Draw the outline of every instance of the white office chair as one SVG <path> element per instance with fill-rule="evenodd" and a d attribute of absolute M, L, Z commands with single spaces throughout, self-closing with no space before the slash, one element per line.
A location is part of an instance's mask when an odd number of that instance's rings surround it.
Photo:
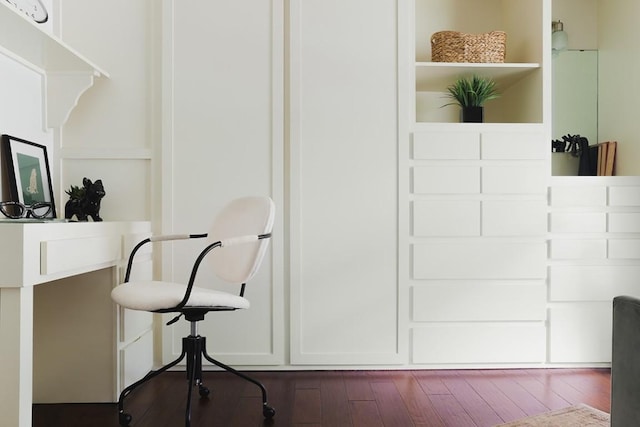
<path fill-rule="evenodd" d="M 124 283 L 113 289 L 111 298 L 119 305 L 129 309 L 162 313 L 178 313 L 167 325 L 174 323 L 182 316 L 191 323 L 190 335 L 183 338 L 181 355 L 177 359 L 157 370 L 149 372 L 145 377 L 124 389 L 120 395 L 118 403 L 120 426 L 128 426 L 132 419 L 131 415 L 124 412 L 124 399 L 138 386 L 176 365 L 186 357 L 186 371 L 189 385 L 184 425 L 190 426 L 192 388 L 197 384 L 201 398 L 208 396 L 209 390 L 202 384 L 202 356 L 211 363 L 257 385 L 262 390 L 263 416 L 270 420 L 275 414 L 274 408 L 268 405 L 266 389 L 260 382 L 212 358 L 206 351 L 205 338 L 198 335 L 197 324 L 210 311 L 230 311 L 249 308 L 250 303 L 244 296 L 245 284 L 253 277 L 260 265 L 266 251 L 274 222 L 275 208 L 272 200 L 267 197 L 247 197 L 233 200 L 218 214 L 208 234 L 173 235 L 157 236 L 143 240 L 134 248 L 129 258 Z M 134 256 L 140 247 L 150 242 L 170 241 L 208 237 L 209 243 L 195 258 L 188 284 L 159 281 L 129 281 Z M 206 257 L 217 276 L 227 282 L 239 285 L 240 289 L 237 295 L 201 287 L 194 285 L 199 267 Z"/>

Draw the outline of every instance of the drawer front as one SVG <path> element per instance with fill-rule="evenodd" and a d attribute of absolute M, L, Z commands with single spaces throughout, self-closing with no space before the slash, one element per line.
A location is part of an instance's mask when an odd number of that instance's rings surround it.
<path fill-rule="evenodd" d="M 124 388 L 136 381 L 140 379 L 152 369 L 153 361 L 153 346 L 152 331 L 148 331 L 137 340 L 120 350 L 120 388 L 119 392 Z"/>
<path fill-rule="evenodd" d="M 41 260 L 40 273 L 43 275 L 48 275 L 61 273 L 69 271 L 80 271 L 104 265 L 105 266 L 112 265 L 121 258 L 121 241 L 119 236 L 103 236 L 97 237 L 66 239 L 42 241 L 40 249 L 40 262 Z"/>

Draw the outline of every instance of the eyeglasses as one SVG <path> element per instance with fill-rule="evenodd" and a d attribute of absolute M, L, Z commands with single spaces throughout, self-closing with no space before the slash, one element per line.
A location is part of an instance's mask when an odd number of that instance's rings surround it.
<path fill-rule="evenodd" d="M 42 202 L 29 205 L 25 205 L 19 202 L 11 201 L 6 201 L 4 202 L 0 202 L 0 212 L 7 217 L 12 219 L 27 218 L 31 217 L 39 219 L 45 218 L 52 210 L 52 204 L 48 202 Z"/>

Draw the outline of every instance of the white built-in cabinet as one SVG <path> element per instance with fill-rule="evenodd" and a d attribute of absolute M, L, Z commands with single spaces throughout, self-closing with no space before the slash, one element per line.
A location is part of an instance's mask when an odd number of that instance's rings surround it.
<path fill-rule="evenodd" d="M 398 116 L 396 18 L 401 1 L 387 0 L 373 2 L 366 0 L 336 1 L 312 0 L 295 0 L 290 2 L 290 136 L 289 143 L 290 233 L 290 355 L 292 366 L 364 366 L 401 364 L 406 350 L 406 336 L 399 325 L 405 323 L 399 302 L 403 297 L 398 285 L 397 256 L 397 130 Z"/>
<path fill-rule="evenodd" d="M 400 265 L 405 268 L 409 299 L 410 364 L 425 366 L 534 365 L 547 362 L 547 191 L 550 171 L 547 74 L 546 34 L 550 3 L 545 0 L 510 1 L 506 0 L 415 0 L 409 11 L 414 32 L 405 36 L 411 46 L 406 50 L 412 64 L 406 74 L 412 83 L 406 90 L 409 117 L 406 128 L 401 127 L 401 173 L 400 200 L 405 203 L 406 236 L 399 234 L 399 241 L 407 247 L 401 252 Z M 430 36 L 441 29 L 473 33 L 501 30 L 508 32 L 505 64 L 431 63 Z M 444 106 L 446 88 L 459 77 L 473 74 L 491 77 L 497 82 L 501 97 L 485 104 L 485 124 L 459 123 L 459 107 Z"/>
<path fill-rule="evenodd" d="M 554 363 L 594 363 L 611 361 L 612 309 L 611 300 L 618 295 L 629 295 L 640 297 L 640 287 L 637 282 L 640 275 L 640 179 L 630 176 L 610 177 L 555 177 L 550 189 L 549 314 L 549 362 Z"/>
<path fill-rule="evenodd" d="M 165 232 L 205 232 L 213 215 L 229 198 L 245 194 L 268 194 L 275 199 L 279 214 L 268 258 L 246 293 L 252 304 L 250 311 L 210 315 L 199 331 L 209 337 L 210 351 L 230 364 L 254 368 L 285 369 L 400 367 L 441 368 L 604 364 L 610 360 L 610 298 L 617 293 L 632 293 L 640 262 L 637 185 L 635 180 L 552 180 L 550 160 L 551 121 L 551 0 L 468 0 L 351 1 L 300 0 L 252 3 L 250 8 L 220 1 L 199 3 L 206 12 L 195 16 L 183 2 L 165 0 L 162 4 L 163 33 L 162 60 L 162 227 Z M 503 29 L 508 34 L 505 64 L 451 64 L 430 62 L 430 35 L 443 29 L 474 33 Z M 501 97 L 486 104 L 484 124 L 461 124 L 456 106 L 443 107 L 445 88 L 463 73 L 491 76 L 498 81 Z M 164 279 L 186 279 L 198 244 L 162 249 Z M 163 328 L 162 356 L 166 363 L 180 354 L 180 338 L 188 332 L 186 323 Z M 207 39 L 209 55 L 194 47 Z M 221 285 L 205 272 L 200 280 Z"/>

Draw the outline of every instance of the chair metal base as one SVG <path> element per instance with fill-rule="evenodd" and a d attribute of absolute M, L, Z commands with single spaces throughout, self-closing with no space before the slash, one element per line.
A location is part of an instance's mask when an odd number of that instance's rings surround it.
<path fill-rule="evenodd" d="M 207 397 L 209 394 L 209 389 L 203 385 L 202 378 L 202 357 L 217 366 L 233 374 L 254 384 L 260 388 L 262 393 L 263 411 L 263 416 L 268 420 L 272 418 L 275 414 L 275 409 L 267 404 L 267 390 L 260 382 L 209 356 L 206 350 L 206 338 L 193 333 L 195 329 L 192 321 L 192 334 L 182 339 L 182 350 L 181 354 L 177 359 L 157 370 L 149 372 L 145 377 L 129 386 L 122 391 L 118 399 L 119 421 L 120 426 L 129 426 L 132 416 L 124 411 L 124 400 L 132 391 L 142 384 L 175 366 L 186 357 L 187 366 L 186 371 L 188 382 L 188 387 L 187 402 L 185 414 L 185 426 L 190 427 L 191 419 L 191 398 L 194 385 L 198 386 L 200 397 Z"/>

